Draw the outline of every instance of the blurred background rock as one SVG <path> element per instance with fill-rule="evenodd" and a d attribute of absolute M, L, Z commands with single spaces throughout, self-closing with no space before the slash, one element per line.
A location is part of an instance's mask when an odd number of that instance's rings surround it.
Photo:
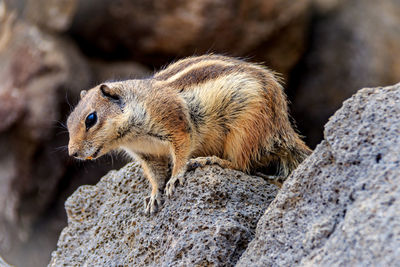
<path fill-rule="evenodd" d="M 17 266 L 46 266 L 60 232 L 66 224 L 64 201 L 80 184 L 93 184 L 110 169 L 122 167 L 124 159 L 117 157 L 101 159 L 95 162 L 78 162 L 67 157 L 68 135 L 64 125 L 72 106 L 78 102 L 80 90 L 89 88 L 105 80 L 146 77 L 169 62 L 187 56 L 212 52 L 247 58 L 254 62 L 261 62 L 282 74 L 286 82 L 285 88 L 291 102 L 291 113 L 307 143 L 313 148 L 322 138 L 322 127 L 343 101 L 362 87 L 394 84 L 400 80 L 400 2 L 395 0 L 223 0 L 0 0 L 0 253 L 8 262 Z"/>

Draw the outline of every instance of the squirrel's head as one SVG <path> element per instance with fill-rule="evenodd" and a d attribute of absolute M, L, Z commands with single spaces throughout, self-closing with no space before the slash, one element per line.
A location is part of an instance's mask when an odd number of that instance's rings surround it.
<path fill-rule="evenodd" d="M 67 125 L 69 133 L 69 142 L 68 147 L 69 155 L 81 159 L 95 159 L 118 147 L 117 146 L 118 140 L 123 133 L 121 127 L 129 119 L 124 111 L 126 99 L 126 94 L 119 83 L 106 83 L 95 87 L 87 91 L 82 91 L 80 101 L 74 110 L 70 115 L 67 121 Z"/>

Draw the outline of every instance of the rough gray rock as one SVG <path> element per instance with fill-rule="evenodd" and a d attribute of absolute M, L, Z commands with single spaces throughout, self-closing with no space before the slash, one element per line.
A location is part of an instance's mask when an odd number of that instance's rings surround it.
<path fill-rule="evenodd" d="M 0 255 L 0 266 L 3 267 L 12 267 L 12 266 L 8 264 L 8 263 L 4 261 L 4 260 Z"/>
<path fill-rule="evenodd" d="M 65 202 L 68 216 L 68 226 L 62 231 L 58 244 L 58 249 L 54 251 L 49 266 L 232 266 L 237 261 L 249 242 L 253 237 L 256 223 L 276 194 L 278 188 L 257 177 L 248 176 L 238 171 L 224 170 L 219 167 L 211 166 L 186 173 L 185 186 L 177 188 L 174 197 L 165 201 L 163 208 L 156 214 L 150 217 L 144 214 L 144 199 L 150 192 L 150 188 L 137 163 L 131 163 L 119 171 L 112 171 L 95 186 L 82 186 Z"/>
<path fill-rule="evenodd" d="M 325 139 L 285 183 L 282 189 L 258 223 L 255 239 L 251 242 L 236 266 L 388 266 L 400 262 L 400 87 L 400 83 L 392 87 L 364 89 L 343 103 L 343 107 L 330 119 L 325 128 Z"/>

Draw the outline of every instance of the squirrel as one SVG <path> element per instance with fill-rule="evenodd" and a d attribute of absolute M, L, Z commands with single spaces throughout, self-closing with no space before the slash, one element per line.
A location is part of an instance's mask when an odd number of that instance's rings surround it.
<path fill-rule="evenodd" d="M 151 195 L 145 199 L 146 213 L 154 213 L 162 206 L 162 195 L 164 190 L 167 197 L 172 195 L 178 183 L 183 184 L 184 180 L 183 175 L 187 170 L 211 164 L 242 171 L 249 174 L 275 165 L 278 177 L 287 177 L 311 152 L 291 125 L 288 113 L 287 101 L 278 75 L 260 65 L 229 57 L 212 54 L 185 58 L 172 64 L 148 78 L 103 83 L 87 91 L 81 91 L 81 100 L 68 118 L 67 125 L 70 137 L 68 147 L 69 155 L 82 160 L 95 159 L 113 150 L 123 151 L 141 163 L 142 168 L 152 187 Z M 168 181 L 169 165 L 173 170 Z"/>

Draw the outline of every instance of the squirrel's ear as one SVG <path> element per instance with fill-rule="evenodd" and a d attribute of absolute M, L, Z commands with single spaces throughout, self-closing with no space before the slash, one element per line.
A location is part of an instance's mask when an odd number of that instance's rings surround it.
<path fill-rule="evenodd" d="M 120 101 L 121 99 L 119 95 L 115 92 L 114 91 L 116 90 L 114 90 L 105 84 L 101 84 L 103 85 L 100 85 L 100 90 L 103 96 L 113 101 Z"/>
<path fill-rule="evenodd" d="M 101 84 L 100 86 L 100 90 L 103 95 L 104 96 L 108 96 L 113 94 L 112 89 L 108 86 L 105 84 Z"/>
<path fill-rule="evenodd" d="M 82 90 L 80 93 L 80 98 L 82 99 L 87 93 L 87 91 L 86 90 Z"/>

